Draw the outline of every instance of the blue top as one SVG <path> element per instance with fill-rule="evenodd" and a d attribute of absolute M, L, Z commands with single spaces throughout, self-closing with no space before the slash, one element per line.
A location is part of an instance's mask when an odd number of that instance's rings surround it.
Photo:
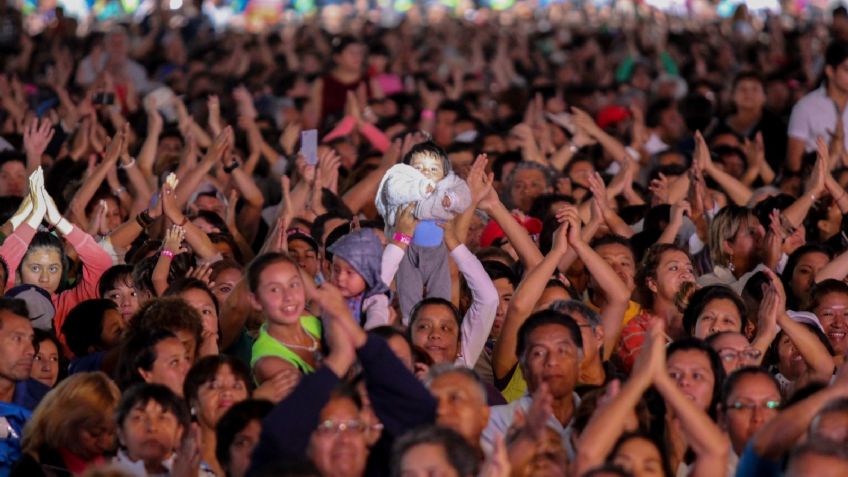
<path fill-rule="evenodd" d="M 423 247 L 437 247 L 443 242 L 444 230 L 439 226 L 435 220 L 421 220 L 416 227 L 413 238 L 413 244 Z"/>
<path fill-rule="evenodd" d="M 69 366 L 69 374 L 75 374 L 81 372 L 94 372 L 102 370 L 102 365 L 105 354 L 105 351 L 98 351 L 72 360 Z"/>
<path fill-rule="evenodd" d="M 30 378 L 26 380 L 18 382 L 15 387 L 12 403 L 30 411 L 34 410 L 43 398 L 50 390 L 48 386 L 36 380 Z"/>
<path fill-rule="evenodd" d="M 4 403 L 0 402 L 0 425 L 5 426 L 4 430 L 7 436 L 5 439 L 0 439 L 0 477 L 4 477 L 8 476 L 15 463 L 20 459 L 22 454 L 21 447 L 21 441 L 23 434 L 23 429 L 26 423 L 31 418 L 31 412 L 16 404 Z"/>
<path fill-rule="evenodd" d="M 758 455 L 753 448 L 753 444 L 749 441 L 740 457 L 736 470 L 736 477 L 743 477 L 751 476 L 764 477 L 780 477 L 782 473 L 780 462 L 775 462 Z"/>

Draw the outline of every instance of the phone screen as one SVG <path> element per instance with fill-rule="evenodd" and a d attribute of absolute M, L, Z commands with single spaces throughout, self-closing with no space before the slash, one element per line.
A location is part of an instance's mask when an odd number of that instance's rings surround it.
<path fill-rule="evenodd" d="M 317 153 L 317 130 L 314 129 L 310 130 L 302 131 L 301 136 L 301 153 L 305 158 L 307 164 L 315 166 L 318 162 Z"/>

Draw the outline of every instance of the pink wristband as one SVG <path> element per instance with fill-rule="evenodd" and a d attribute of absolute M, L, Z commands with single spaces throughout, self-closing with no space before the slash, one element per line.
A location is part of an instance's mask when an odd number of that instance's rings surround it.
<path fill-rule="evenodd" d="M 399 232 L 395 232 L 392 239 L 393 241 L 401 243 L 405 245 L 409 245 L 412 241 L 412 237 L 409 235 Z"/>
<path fill-rule="evenodd" d="M 175 256 L 174 253 L 168 250 L 162 250 L 159 254 L 173 260 L 174 256 Z"/>
<path fill-rule="evenodd" d="M 421 118 L 427 120 L 433 119 L 435 116 L 435 112 L 431 110 L 422 110 L 421 114 Z"/>

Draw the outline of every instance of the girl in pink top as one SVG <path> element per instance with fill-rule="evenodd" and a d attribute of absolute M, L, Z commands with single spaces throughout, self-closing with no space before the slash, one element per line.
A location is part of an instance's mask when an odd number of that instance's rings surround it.
<path fill-rule="evenodd" d="M 0 247 L 0 256 L 6 261 L 9 271 L 7 287 L 15 286 L 17 271 L 19 278 L 18 283 L 38 286 L 50 293 L 55 309 L 54 328 L 62 343 L 61 327 L 70 310 L 81 301 L 98 297 L 98 283 L 101 276 L 112 264 L 111 257 L 87 234 L 71 223 L 60 214 L 53 200 L 44 189 L 42 172 L 40 168 L 30 176 L 29 194 L 11 220 L 14 231 Z M 50 233 L 36 231 L 43 219 L 70 243 L 83 264 L 81 277 L 74 287 L 59 292 L 65 285 L 69 262 L 61 239 Z"/>

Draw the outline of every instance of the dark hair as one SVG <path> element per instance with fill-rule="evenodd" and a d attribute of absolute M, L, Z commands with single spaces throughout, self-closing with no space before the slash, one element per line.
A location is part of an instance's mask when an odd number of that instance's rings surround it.
<path fill-rule="evenodd" d="M 839 293 L 848 296 L 848 284 L 842 281 L 834 279 L 827 279 L 813 285 L 810 294 L 810 300 L 808 306 L 808 310 L 811 311 L 816 307 L 824 296 L 833 293 Z"/>
<path fill-rule="evenodd" d="M 663 112 L 669 109 L 677 106 L 676 102 L 672 99 L 666 98 L 661 98 L 656 100 L 648 106 L 645 115 L 645 125 L 650 128 L 658 127 L 660 123 L 660 117 Z"/>
<path fill-rule="evenodd" d="M 427 426 L 410 431 L 399 438 L 395 443 L 392 450 L 391 467 L 391 477 L 401 477 L 401 466 L 404 455 L 413 448 L 420 445 L 435 445 L 441 447 L 449 464 L 456 472 L 459 477 L 476 476 L 480 469 L 480 459 L 477 452 L 463 437 L 453 430 L 437 426 Z"/>
<path fill-rule="evenodd" d="M 775 377 L 769 372 L 763 368 L 758 366 L 747 366 L 738 369 L 729 374 L 726 378 L 721 388 L 719 403 L 723 410 L 727 410 L 728 401 L 729 397 L 736 387 L 745 377 L 758 375 L 766 377 L 774 386 L 780 395 L 781 388 L 779 383 Z"/>
<path fill-rule="evenodd" d="M 460 330 L 460 339 L 461 337 L 461 330 L 462 318 L 459 309 L 450 301 L 440 297 L 427 297 L 415 304 L 410 311 L 410 318 L 407 330 L 410 342 L 411 342 L 411 338 L 413 326 L 420 312 L 424 307 L 432 305 L 435 306 L 443 306 L 449 309 L 457 324 Z"/>
<path fill-rule="evenodd" d="M 166 297 L 153 299 L 144 304 L 134 317 L 130 325 L 131 330 L 162 328 L 173 332 L 186 331 L 192 333 L 198 346 L 201 344 L 202 322 L 200 315 L 195 309 L 183 300 L 179 298 Z"/>
<path fill-rule="evenodd" d="M 101 339 L 105 315 L 108 310 L 118 311 L 118 307 L 111 299 L 89 299 L 81 302 L 71 309 L 61 327 L 61 331 L 65 338 L 68 347 L 77 358 L 87 355 L 91 352 L 90 348 L 94 347 L 97 351 L 102 350 L 103 343 Z"/>
<path fill-rule="evenodd" d="M 393 326 L 387 325 L 383 325 L 369 330 L 369 333 L 380 337 L 387 341 L 391 338 L 396 337 L 400 338 L 406 342 L 412 349 L 412 344 L 409 338 L 402 330 Z"/>
<path fill-rule="evenodd" d="M 431 156 L 441 160 L 443 167 L 444 175 L 447 176 L 451 171 L 451 165 L 446 153 L 443 149 L 431 141 L 425 141 L 412 147 L 403 158 L 402 163 L 408 165 L 411 163 L 412 159 L 419 155 Z"/>
<path fill-rule="evenodd" d="M 46 232 L 37 232 L 33 237 L 29 245 L 18 266 L 17 273 L 20 278 L 25 259 L 37 248 L 46 248 L 53 249 L 59 254 L 61 262 L 62 269 L 59 287 L 54 293 L 61 291 L 67 285 L 67 276 L 70 266 L 69 260 L 65 252 L 62 240 L 53 234 Z"/>
<path fill-rule="evenodd" d="M 104 298 L 109 291 L 116 289 L 119 284 L 125 284 L 132 287 L 135 287 L 135 282 L 133 278 L 133 266 L 126 264 L 119 264 L 111 267 L 104 272 L 100 279 L 98 289 L 99 297 Z"/>
<path fill-rule="evenodd" d="M 682 253 L 689 257 L 688 252 L 681 247 L 673 244 L 655 244 L 648 248 L 636 272 L 635 278 L 635 282 L 641 298 L 643 302 L 644 308 L 649 309 L 653 306 L 653 294 L 646 284 L 649 278 L 657 279 L 657 269 L 660 263 L 662 257 L 666 252 L 675 251 Z"/>
<path fill-rule="evenodd" d="M 172 331 L 161 328 L 154 328 L 150 329 L 141 329 L 130 333 L 123 342 L 115 372 L 115 381 L 121 389 L 126 389 L 134 384 L 145 382 L 137 370 L 141 369 L 147 371 L 151 370 L 157 358 L 156 349 L 157 344 L 167 339 L 176 339 L 176 335 Z"/>
<path fill-rule="evenodd" d="M 331 41 L 332 55 L 337 55 L 343 53 L 346 48 L 351 45 L 356 44 L 360 44 L 361 42 L 353 36 L 347 35 L 335 36 Z"/>
<path fill-rule="evenodd" d="M 620 245 L 626 248 L 634 257 L 634 266 L 635 264 L 635 251 L 633 250 L 633 246 L 629 239 L 620 235 L 614 234 L 608 234 L 595 238 L 589 243 L 591 248 L 596 251 L 600 247 L 608 245 Z"/>
<path fill-rule="evenodd" d="M 520 327 L 517 334 L 516 355 L 520 361 L 521 360 L 527 348 L 530 334 L 539 327 L 552 324 L 561 326 L 567 329 L 570 333 L 572 339 L 579 350 L 583 349 L 582 335 L 579 326 L 571 316 L 552 310 L 541 310 L 530 315 L 524 323 Z"/>
<path fill-rule="evenodd" d="M 321 247 L 323 245 L 322 241 L 326 225 L 330 220 L 337 219 L 348 221 L 352 219 L 352 215 L 346 215 L 340 210 L 334 210 L 318 216 L 312 222 L 310 229 L 310 234 Z"/>
<path fill-rule="evenodd" d="M 844 42 L 845 41 L 834 40 L 827 46 L 825 54 L 825 65 L 834 68 L 838 67 L 841 64 L 848 58 L 848 43 Z"/>
<path fill-rule="evenodd" d="M 514 288 L 519 284 L 519 278 L 513 269 L 506 265 L 498 261 L 484 260 L 481 263 L 486 273 L 493 282 L 498 279 L 507 279 Z"/>
<path fill-rule="evenodd" d="M 593 477 L 615 475 L 619 477 L 632 477 L 633 474 L 621 467 L 610 463 L 604 463 L 599 466 L 593 468 L 582 474 L 582 477 Z"/>
<path fill-rule="evenodd" d="M 746 321 L 746 307 L 740 296 L 730 288 L 724 285 L 711 285 L 699 289 L 694 292 L 689 299 L 689 304 L 683 314 L 683 323 L 684 329 L 688 336 L 694 336 L 696 326 L 699 317 L 710 302 L 722 299 L 731 301 L 738 311 L 740 320 L 740 328 L 738 331 L 743 332 Z"/>
<path fill-rule="evenodd" d="M 29 322 L 29 313 L 26 301 L 16 298 L 0 297 L 0 311 L 6 311 L 28 320 Z M 2 320 L 0 320 L 0 327 L 2 327 Z"/>
<path fill-rule="evenodd" d="M 670 465 L 667 458 L 667 453 L 664 445 L 650 434 L 641 432 L 625 432 L 617 440 L 607 459 L 609 460 L 614 459 L 615 456 L 628 441 L 635 439 L 643 439 L 653 444 L 657 450 L 661 460 L 662 468 L 664 477 L 672 477 L 674 474 L 671 469 Z"/>
<path fill-rule="evenodd" d="M 667 348 L 667 359 L 670 359 L 675 353 L 685 351 L 699 351 L 705 354 L 710 364 L 714 379 L 711 401 L 709 406 L 708 413 L 715 420 L 717 406 L 725 375 L 724 369 L 719 356 L 716 351 L 709 346 L 704 340 L 692 337 L 688 337 L 672 342 Z"/>
<path fill-rule="evenodd" d="M 762 361 L 763 365 L 770 365 L 777 368 L 779 364 L 779 345 L 785 331 L 781 329 L 772 341 Z M 803 326 L 804 326 L 817 337 L 820 342 L 831 356 L 835 355 L 835 352 L 827 337 L 820 327 L 810 323 L 804 322 L 798 322 Z"/>
<path fill-rule="evenodd" d="M 220 314 L 219 304 L 217 298 L 204 281 L 196 278 L 185 277 L 172 282 L 165 291 L 162 296 L 165 297 L 179 297 L 184 292 L 192 290 L 199 290 L 207 294 L 215 306 L 216 315 Z"/>
<path fill-rule="evenodd" d="M 184 381 L 183 388 L 184 399 L 189 405 L 198 398 L 199 389 L 202 385 L 215 379 L 217 373 L 224 365 L 229 366 L 231 370 L 236 377 L 244 382 L 246 388 L 249 392 L 252 382 L 250 378 L 250 372 L 247 367 L 240 359 L 224 354 L 205 356 L 197 361 L 187 374 Z"/>
<path fill-rule="evenodd" d="M 217 460 L 223 469 L 227 469 L 230 462 L 230 448 L 237 434 L 243 430 L 253 421 L 262 421 L 263 418 L 270 413 L 274 406 L 271 402 L 264 400 L 249 399 L 235 404 L 221 417 L 216 426 L 216 445 L 215 452 Z"/>
<path fill-rule="evenodd" d="M 123 393 L 116 409 L 116 422 L 118 427 L 121 427 L 131 412 L 138 406 L 145 406 L 152 401 L 160 405 L 164 411 L 173 414 L 176 418 L 178 423 L 184 430 L 188 430 L 190 426 L 190 419 L 188 409 L 182 399 L 178 396 L 169 388 L 160 384 L 144 383 L 140 383 L 132 386 Z"/>
<path fill-rule="evenodd" d="M 538 196 L 533 200 L 528 215 L 541 220 L 545 220 L 551 213 L 550 209 L 553 204 L 560 202 L 574 204 L 575 200 L 570 196 L 557 193 L 546 193 Z"/>
<path fill-rule="evenodd" d="M 40 352 L 41 343 L 48 341 L 52 342 L 56 348 L 58 353 L 58 372 L 56 384 L 57 383 L 68 376 L 68 361 L 64 354 L 62 344 L 52 331 L 46 331 L 35 328 L 34 331 L 33 345 L 34 344 L 36 354 Z"/>
<path fill-rule="evenodd" d="M 277 263 L 287 263 L 298 269 L 298 266 L 291 257 L 284 253 L 274 252 L 262 254 L 254 258 L 247 267 L 246 274 L 249 290 L 253 293 L 257 293 L 261 275 L 266 268 Z"/>
<path fill-rule="evenodd" d="M 735 90 L 739 84 L 743 81 L 754 81 L 758 83 L 765 89 L 765 82 L 763 76 L 759 73 L 755 71 L 751 70 L 746 70 L 738 73 L 734 78 L 732 84 L 732 90 Z"/>

